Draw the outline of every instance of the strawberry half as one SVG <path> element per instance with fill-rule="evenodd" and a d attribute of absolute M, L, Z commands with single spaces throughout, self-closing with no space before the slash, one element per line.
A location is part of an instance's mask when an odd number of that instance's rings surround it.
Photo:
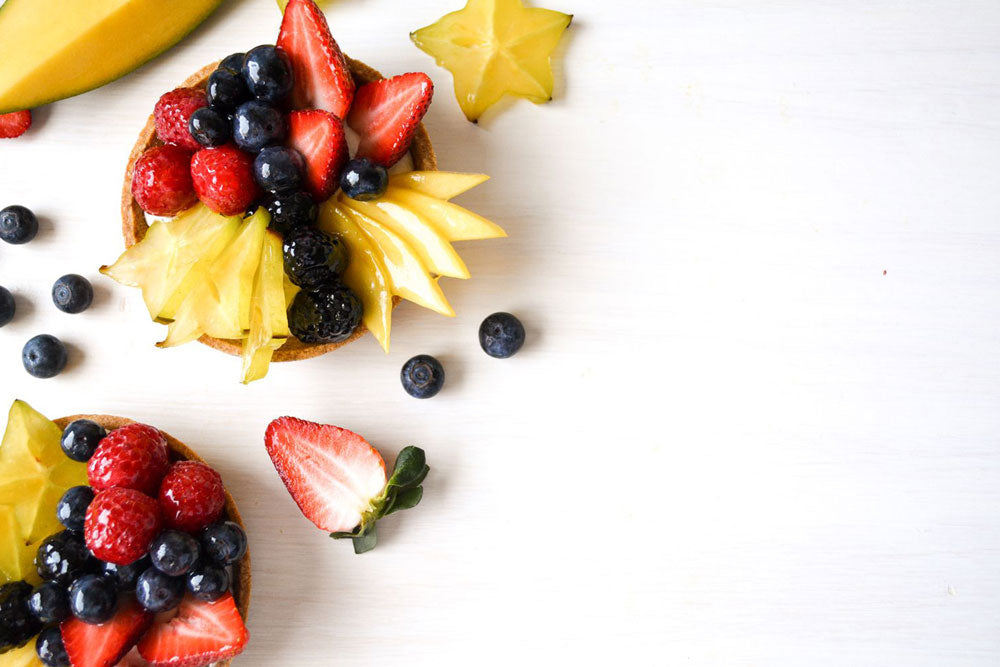
<path fill-rule="evenodd" d="M 31 127 L 32 121 L 31 111 L 27 110 L 0 114 L 0 139 L 7 138 L 15 138 L 21 136 Z"/>
<path fill-rule="evenodd" d="M 361 141 L 356 157 L 367 157 L 387 168 L 396 163 L 408 150 L 413 137 L 432 100 L 434 86 L 429 77 L 422 72 L 404 74 L 364 85 L 357 92 L 348 119 L 348 125 L 360 135 Z"/>
<path fill-rule="evenodd" d="M 211 603 L 200 601 L 187 595 L 179 607 L 175 616 L 169 620 L 155 625 L 143 636 L 138 646 L 141 657 L 156 667 L 202 667 L 221 660 L 226 660 L 242 653 L 249 639 L 249 635 L 232 595 L 228 594 Z"/>
<path fill-rule="evenodd" d="M 358 554 L 375 546 L 375 521 L 393 512 L 415 506 L 422 496 L 421 484 L 428 473 L 423 450 L 416 447 L 403 448 L 398 457 L 391 477 L 387 478 L 385 464 L 381 455 L 360 435 L 336 426 L 318 424 L 291 417 L 282 417 L 269 423 L 265 436 L 266 448 L 279 475 L 303 514 L 319 528 L 329 532 L 333 538 L 353 538 Z"/>
<path fill-rule="evenodd" d="M 291 59 L 295 81 L 292 93 L 293 107 L 297 109 L 313 108 L 328 111 L 343 119 L 351 107 L 355 86 L 347 61 L 332 36 L 325 16 L 313 0 L 290 0 L 286 7 L 277 43 Z"/>
<path fill-rule="evenodd" d="M 302 155 L 306 163 L 306 186 L 317 202 L 325 201 L 337 190 L 340 172 L 349 158 L 349 150 L 341 120 L 333 114 L 322 110 L 293 111 L 288 118 L 289 132 L 287 143 Z"/>
<path fill-rule="evenodd" d="M 136 643 L 152 622 L 153 616 L 144 610 L 134 598 L 122 597 L 118 610 L 112 620 L 100 625 L 92 625 L 72 617 L 61 624 L 60 629 L 65 649 L 73 667 L 112 667 L 122 659 Z"/>

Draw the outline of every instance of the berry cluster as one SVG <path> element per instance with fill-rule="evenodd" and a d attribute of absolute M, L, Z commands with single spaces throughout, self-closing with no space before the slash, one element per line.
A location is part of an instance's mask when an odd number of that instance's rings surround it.
<path fill-rule="evenodd" d="M 247 639 L 240 619 L 232 632 L 243 637 L 242 643 L 202 655 L 205 645 L 177 646 L 174 632 L 152 624 L 152 615 L 185 606 L 189 614 L 221 614 L 233 625 L 230 566 L 242 559 L 247 549 L 246 535 L 238 524 L 224 520 L 225 491 L 219 474 L 204 463 L 188 461 L 170 462 L 167 441 L 154 427 L 134 423 L 107 433 L 99 424 L 82 418 L 66 426 L 61 441 L 63 452 L 74 461 L 87 462 L 89 486 L 70 487 L 57 503 L 56 516 L 66 529 L 43 540 L 34 561 L 43 583 L 34 589 L 23 581 L 10 583 L 0 588 L 0 651 L 22 645 L 35 635 L 38 658 L 51 667 L 77 664 L 72 656 L 108 652 L 106 664 L 114 664 L 138 642 L 140 653 L 152 662 L 165 659 L 189 665 L 206 665 L 239 652 Z"/>

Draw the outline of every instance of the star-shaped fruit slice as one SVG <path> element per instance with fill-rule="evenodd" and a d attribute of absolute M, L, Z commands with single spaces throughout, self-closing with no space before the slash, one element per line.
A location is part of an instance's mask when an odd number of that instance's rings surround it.
<path fill-rule="evenodd" d="M 507 94 L 523 97 L 539 104 L 551 101 L 554 81 L 551 66 L 551 55 L 573 16 L 549 9 L 525 7 L 522 0 L 469 0 L 464 9 L 448 14 L 435 23 L 411 33 L 411 38 L 418 47 L 435 58 L 437 63 L 453 74 L 456 97 L 468 120 L 476 122 L 483 112 Z"/>

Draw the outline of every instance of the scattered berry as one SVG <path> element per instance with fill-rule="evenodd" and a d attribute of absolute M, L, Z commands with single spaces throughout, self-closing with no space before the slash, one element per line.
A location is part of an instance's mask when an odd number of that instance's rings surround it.
<path fill-rule="evenodd" d="M 294 84 L 292 94 L 293 108 L 321 109 L 329 112 L 340 118 L 345 118 L 350 109 L 354 95 L 355 85 L 346 59 L 332 36 L 324 14 L 313 0 L 290 0 L 285 11 L 277 44 L 289 56 L 294 74 Z"/>
<path fill-rule="evenodd" d="M 297 293 L 288 312 L 288 322 L 291 333 L 304 343 L 333 343 L 345 341 L 354 333 L 360 323 L 363 309 L 360 301 L 353 291 L 341 284 L 322 286 L 310 291 L 301 291 Z"/>
<path fill-rule="evenodd" d="M 9 290 L 0 285 L 0 328 L 12 321 L 16 311 L 16 304 L 13 296 Z"/>
<path fill-rule="evenodd" d="M 118 565 L 128 565 L 138 560 L 147 553 L 154 537 L 160 532 L 162 521 L 158 505 L 155 500 L 134 489 L 114 487 L 98 493 L 88 509 L 84 530 L 86 545 L 97 558 Z"/>
<path fill-rule="evenodd" d="M 271 215 L 271 227 L 283 235 L 297 226 L 310 226 L 316 222 L 318 215 L 318 207 L 310 195 L 304 192 L 294 192 L 296 193 L 275 195 L 267 200 L 266 206 Z"/>
<path fill-rule="evenodd" d="M 200 601 L 192 597 L 185 598 L 173 618 L 150 629 L 139 642 L 138 646 L 141 657 L 155 665 L 173 666 L 196 665 L 206 665 L 232 658 L 243 651 L 249 639 L 249 635 L 231 593 L 212 603 Z"/>
<path fill-rule="evenodd" d="M 444 369 L 437 359 L 429 355 L 417 355 L 406 362 L 403 366 L 401 372 L 401 381 L 404 389 L 410 396 L 420 399 L 432 398 L 442 389 L 445 379 Z"/>
<path fill-rule="evenodd" d="M 67 586 L 80 575 L 86 573 L 92 565 L 91 555 L 83 541 L 78 534 L 71 531 L 65 530 L 50 536 L 43 541 L 37 550 L 34 562 L 39 577 L 46 581 L 53 581 L 61 585 Z"/>
<path fill-rule="evenodd" d="M 199 199 L 212 210 L 223 215 L 241 215 L 260 194 L 253 178 L 252 167 L 252 158 L 232 145 L 226 145 L 215 148 L 206 148 L 196 152 L 191 162 L 191 173 L 195 191 Z"/>
<path fill-rule="evenodd" d="M 206 89 L 208 103 L 218 110 L 231 112 L 244 102 L 252 97 L 241 74 L 234 72 L 227 68 L 221 67 L 210 75 Z"/>
<path fill-rule="evenodd" d="M 397 162 L 408 150 L 413 137 L 431 102 L 433 94 L 433 83 L 426 74 L 417 72 L 405 74 L 367 84 L 358 89 L 353 106 L 347 119 L 348 125 L 362 137 L 356 156 L 367 157 L 388 168 Z"/>
<path fill-rule="evenodd" d="M 250 92 L 258 99 L 270 104 L 277 104 L 283 101 L 292 91 L 294 80 L 291 63 L 288 57 L 282 50 L 271 45 L 262 45 L 252 49 L 246 53 L 242 67 L 242 75 Z"/>
<path fill-rule="evenodd" d="M 153 566 L 165 574 L 176 577 L 184 575 L 194 566 L 199 557 L 200 553 L 198 541 L 187 533 L 175 530 L 165 530 L 153 540 L 150 550 L 150 560 Z"/>
<path fill-rule="evenodd" d="M 34 239 L 38 231 L 38 220 L 34 213 L 26 207 L 18 205 L 12 205 L 0 210 L 0 240 L 9 244 L 18 245 L 27 243 Z"/>
<path fill-rule="evenodd" d="M 148 149 L 135 163 L 132 178 L 131 191 L 142 210 L 149 214 L 163 216 L 173 216 L 195 204 L 197 200 L 191 174 L 191 153 L 187 149 L 172 145 L 164 145 Z"/>
<path fill-rule="evenodd" d="M 220 113 L 215 107 L 205 107 L 195 111 L 189 122 L 189 130 L 191 135 L 201 147 L 216 147 L 224 145 L 231 139 L 232 123 L 228 117 Z"/>
<path fill-rule="evenodd" d="M 303 175 L 305 164 L 301 156 L 296 150 L 280 146 L 270 146 L 263 149 L 256 157 L 254 163 L 254 174 L 256 182 L 263 190 L 273 193 L 293 192 L 300 189 L 303 181 Z"/>
<path fill-rule="evenodd" d="M 171 610 L 177 607 L 183 598 L 185 587 L 185 579 L 168 575 L 154 567 L 143 572 L 138 578 L 136 586 L 136 596 L 140 605 L 149 612 L 158 613 Z"/>
<path fill-rule="evenodd" d="M 340 177 L 340 187 L 348 197 L 361 201 L 368 201 L 376 199 L 384 194 L 388 186 L 388 172 L 385 167 L 375 163 L 367 158 L 356 158 L 347 163 Z"/>
<path fill-rule="evenodd" d="M 187 590 L 197 599 L 208 602 L 213 602 L 224 595 L 229 591 L 231 581 L 228 572 L 224 567 L 202 562 L 197 565 L 187 576 L 186 581 Z"/>
<path fill-rule="evenodd" d="M 111 581 L 117 590 L 123 592 L 134 592 L 137 581 L 140 574 L 151 567 L 150 559 L 147 555 L 137 561 L 128 565 L 117 565 L 113 563 L 101 563 L 100 574 Z"/>
<path fill-rule="evenodd" d="M 241 51 L 230 55 L 223 59 L 219 64 L 218 69 L 226 69 L 234 73 L 242 76 L 242 67 L 245 56 Z"/>
<path fill-rule="evenodd" d="M 224 486 L 220 475 L 213 469 L 204 463 L 191 461 L 183 461 L 173 464 L 161 484 L 159 492 L 159 503 L 167 526 L 191 533 L 197 533 L 209 525 L 217 521 L 222 514 L 226 500 Z"/>
<path fill-rule="evenodd" d="M 160 431 L 149 425 L 132 423 L 111 432 L 101 442 L 88 464 L 88 482 L 97 491 L 114 487 L 134 489 L 154 497 L 169 466 L 167 443 Z"/>
<path fill-rule="evenodd" d="M 482 348 L 489 356 L 496 358 L 508 358 L 514 355 L 523 346 L 525 339 L 525 331 L 521 322 L 512 314 L 505 312 L 497 312 L 487 317 L 482 323 L 479 330 L 479 341 Z"/>
<path fill-rule="evenodd" d="M 152 615 L 144 611 L 133 598 L 123 597 L 117 612 L 110 621 L 102 625 L 92 625 L 75 618 L 71 618 L 63 622 L 60 627 L 64 645 L 73 667 L 113 667 L 125 656 L 151 624 L 153 619 Z"/>
<path fill-rule="evenodd" d="M 74 581 L 69 589 L 69 599 L 70 611 L 74 617 L 87 623 L 98 624 L 107 622 L 114 616 L 118 603 L 117 592 L 112 582 L 96 574 L 86 574 Z"/>
<path fill-rule="evenodd" d="M 193 88 L 177 88 L 161 96 L 154 107 L 154 120 L 158 137 L 166 144 L 173 144 L 190 151 L 198 150 L 200 146 L 194 140 L 188 130 L 189 120 L 194 112 L 208 104 L 205 93 L 201 90 Z"/>
<path fill-rule="evenodd" d="M 94 491 L 90 486 L 80 485 L 68 489 L 61 497 L 56 506 L 56 515 L 58 520 L 66 529 L 78 532 L 83 532 L 85 520 L 87 510 L 95 495 Z"/>
<path fill-rule="evenodd" d="M 72 314 L 81 313 L 91 305 L 93 298 L 93 287 L 87 279 L 77 274 L 67 274 L 58 279 L 54 284 L 51 293 L 54 304 L 60 311 Z"/>
<path fill-rule="evenodd" d="M 23 110 L 0 115 L 0 139 L 16 138 L 24 134 L 31 126 L 32 122 L 32 118 L 30 110 Z"/>
<path fill-rule="evenodd" d="M 69 599 L 66 587 L 56 582 L 44 582 L 33 590 L 28 599 L 28 606 L 31 613 L 43 624 L 59 623 L 70 615 Z"/>
<path fill-rule="evenodd" d="M 310 194 L 319 202 L 325 201 L 336 192 L 340 173 L 349 156 L 349 150 L 342 122 L 338 117 L 331 113 L 320 110 L 307 110 L 305 111 L 293 111 L 288 118 L 289 131 L 287 143 L 302 155 L 306 163 L 305 181 Z"/>
<path fill-rule="evenodd" d="M 306 289 L 313 289 L 321 286 L 334 284 L 343 273 L 348 263 L 348 251 L 346 246 L 338 236 L 332 236 L 314 227 L 300 226 L 286 233 L 283 242 L 283 256 L 285 272 L 293 283 Z"/>
<path fill-rule="evenodd" d="M 65 368 L 68 360 L 68 353 L 63 343 L 53 335 L 43 334 L 34 337 L 26 343 L 22 351 L 22 362 L 26 371 L 34 377 L 44 379 L 55 377 Z"/>
<path fill-rule="evenodd" d="M 44 629 L 37 637 L 35 646 L 37 655 L 40 661 L 48 667 L 70 667 L 69 658 L 65 648 L 59 627 L 55 626 Z"/>
<path fill-rule="evenodd" d="M 30 612 L 28 605 L 28 600 L 32 592 L 32 586 L 23 581 L 7 583 L 0 587 L 0 654 L 10 650 L 24 645 L 41 629 L 42 625 Z"/>
<path fill-rule="evenodd" d="M 239 525 L 231 521 L 226 521 L 211 525 L 202 532 L 201 539 L 201 549 L 206 558 L 219 565 L 230 565 L 240 560 L 247 551 L 247 538 L 245 533 Z"/>
<path fill-rule="evenodd" d="M 107 431 L 93 420 L 81 419 L 70 423 L 63 432 L 61 440 L 61 447 L 66 456 L 75 461 L 82 462 L 88 461 L 93 455 L 103 438 L 107 436 Z"/>
<path fill-rule="evenodd" d="M 240 105 L 236 110 L 233 121 L 233 137 L 236 144 L 242 150 L 255 155 L 266 146 L 281 143 L 286 137 L 288 130 L 285 117 L 281 112 L 265 103 L 257 100 L 251 100 Z"/>

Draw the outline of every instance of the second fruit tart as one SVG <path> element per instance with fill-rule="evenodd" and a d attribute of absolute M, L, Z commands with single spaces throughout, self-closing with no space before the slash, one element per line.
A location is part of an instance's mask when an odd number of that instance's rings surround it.
<path fill-rule="evenodd" d="M 332 351 L 370 331 L 388 351 L 392 308 L 404 298 L 448 316 L 455 315 L 439 286 L 440 277 L 470 277 L 452 242 L 506 236 L 501 227 L 448 201 L 488 179 L 485 175 L 436 172 L 436 158 L 421 121 L 431 101 L 434 86 L 424 73 L 408 73 L 385 80 L 375 71 L 342 55 L 320 10 L 312 0 L 290 0 L 277 42 L 230 56 L 200 72 L 161 98 L 130 159 L 123 196 L 123 232 L 127 249 L 117 262 L 101 270 L 120 283 L 141 288 L 151 318 L 170 327 L 163 347 L 199 340 L 219 350 L 243 356 L 243 382 L 263 378 L 270 362 L 299 360 Z M 408 171 L 397 165 L 407 154 L 416 170 Z M 352 156 L 347 139 L 352 130 L 359 142 Z"/>

